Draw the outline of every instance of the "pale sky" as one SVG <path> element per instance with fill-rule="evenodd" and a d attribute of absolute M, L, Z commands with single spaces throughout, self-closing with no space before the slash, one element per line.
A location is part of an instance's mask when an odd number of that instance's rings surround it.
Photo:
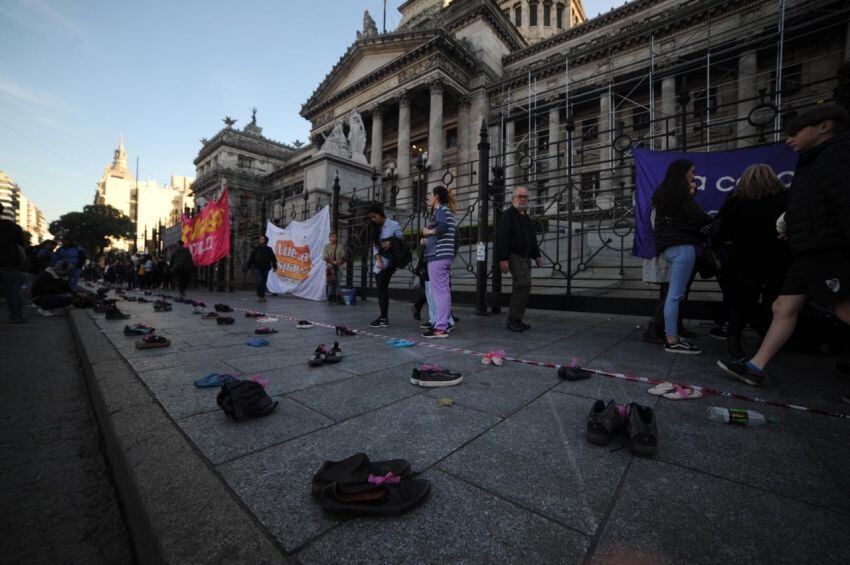
<path fill-rule="evenodd" d="M 362 10 L 369 9 L 381 29 L 383 0 L 318 0 L 306 2 L 272 0 L 206 1 L 2 0 L 0 7 L 0 170 L 4 170 L 51 220 L 92 202 L 96 184 L 112 156 L 122 131 L 132 171 L 139 156 L 141 179 L 154 179 L 164 184 L 172 174 L 194 176 L 193 160 L 200 148 L 199 138 L 212 137 L 221 127 L 225 114 L 238 119 L 237 128 L 250 121 L 250 108 L 258 107 L 258 123 L 268 137 L 284 142 L 306 141 L 309 125 L 297 112 L 356 37 L 355 31 L 362 28 Z M 584 6 L 589 19 L 625 1 L 585 0 Z M 394 29 L 401 18 L 396 8 L 403 0 L 388 0 L 387 30 Z"/>

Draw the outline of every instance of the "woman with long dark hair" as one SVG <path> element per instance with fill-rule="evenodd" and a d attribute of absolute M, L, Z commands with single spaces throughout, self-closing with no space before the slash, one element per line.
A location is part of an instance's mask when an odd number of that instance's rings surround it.
<path fill-rule="evenodd" d="M 391 250 L 393 240 L 402 241 L 403 233 L 399 223 L 386 217 L 382 206 L 376 203 L 370 206 L 366 214 L 371 224 L 371 233 L 373 245 L 374 268 L 380 313 L 379 317 L 368 325 L 376 328 L 389 326 L 388 317 L 389 296 L 388 291 L 390 281 L 397 268 L 393 260 Z"/>
<path fill-rule="evenodd" d="M 456 224 L 453 212 L 454 208 L 454 197 L 444 186 L 437 186 L 433 190 L 430 200 L 431 210 L 423 235 L 426 239 L 424 258 L 427 265 L 428 280 L 425 284 L 430 308 L 434 309 L 433 326 L 425 331 L 421 336 L 427 338 L 446 338 L 451 324 L 451 291 L 450 286 L 451 270 L 456 248 Z"/>
<path fill-rule="evenodd" d="M 713 219 L 699 208 L 692 198 L 695 193 L 695 165 L 690 161 L 680 158 L 669 165 L 664 179 L 653 195 L 652 202 L 656 212 L 654 231 L 657 254 L 663 255 L 669 265 L 669 286 L 664 306 L 665 351 L 672 353 L 698 354 L 702 351 L 694 344 L 679 336 L 678 325 L 679 310 L 695 265 L 697 244 L 701 243 L 711 232 Z"/>
<path fill-rule="evenodd" d="M 730 306 L 730 321 L 727 341 L 729 357 L 738 360 L 746 356 L 741 344 L 741 335 L 747 322 L 763 336 L 770 324 L 770 305 L 778 296 L 791 259 L 786 242 L 776 237 L 776 221 L 787 209 L 788 196 L 782 183 L 768 164 L 755 164 L 746 169 L 732 194 L 724 203 L 719 213 L 720 225 L 718 240 L 728 244 L 728 259 L 724 267 Z M 763 308 L 758 308 L 760 296 Z"/>

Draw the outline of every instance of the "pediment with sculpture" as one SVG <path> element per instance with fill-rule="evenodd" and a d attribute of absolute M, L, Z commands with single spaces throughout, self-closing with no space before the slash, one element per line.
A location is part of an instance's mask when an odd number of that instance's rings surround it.
<path fill-rule="evenodd" d="M 317 125 L 325 123 L 327 115 L 327 111 L 342 102 L 374 88 L 409 80 L 411 70 L 426 71 L 435 66 L 434 55 L 439 55 L 436 61 L 453 61 L 446 68 L 459 84 L 465 84 L 468 75 L 478 70 L 478 62 L 467 50 L 464 45 L 440 30 L 391 34 L 365 38 L 356 42 L 343 57 L 303 106 L 300 114 Z M 401 79 L 397 78 L 398 73 L 402 75 Z"/>

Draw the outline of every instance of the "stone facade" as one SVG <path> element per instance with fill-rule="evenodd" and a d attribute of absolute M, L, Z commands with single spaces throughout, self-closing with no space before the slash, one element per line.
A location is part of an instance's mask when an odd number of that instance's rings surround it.
<path fill-rule="evenodd" d="M 31 244 L 37 244 L 51 237 L 48 228 L 48 224 L 42 212 L 23 192 L 17 184 L 4 171 L 0 170 L 0 201 L 4 207 L 2 218 L 14 221 L 25 231 L 31 235 Z"/>
<path fill-rule="evenodd" d="M 364 28 L 299 111 L 311 123 L 310 144 L 296 149 L 229 126 L 205 143 L 195 163 L 197 168 L 196 194 L 205 195 L 221 186 L 221 178 L 245 191 L 247 220 L 256 234 L 265 217 L 283 223 L 310 215 L 330 200 L 334 173 L 339 171 L 343 198 L 379 199 L 396 214 L 409 213 L 423 197 L 426 185 L 450 180 L 459 197 L 474 198 L 477 188 L 479 131 L 483 122 L 488 127 L 493 163 L 504 167 L 508 187 L 523 183 L 531 188 L 537 213 L 548 216 L 562 214 L 567 206 L 565 194 L 573 195 L 573 209 L 603 211 L 626 206 L 634 180 L 629 150 L 636 145 L 657 149 L 725 149 L 774 140 L 773 128 L 797 109 L 830 96 L 838 65 L 849 56 L 848 25 L 826 25 L 847 19 L 847 6 L 835 0 L 785 0 L 786 41 L 782 42 L 783 96 L 779 101 L 774 76 L 779 58 L 778 3 L 772 0 L 635 0 L 587 21 L 581 0 L 410 0 L 399 7 L 403 17 L 396 31 L 378 33 L 370 18 L 364 18 Z M 369 164 L 325 161 L 318 170 L 319 150 L 329 136 L 349 135 L 347 121 L 353 112 L 360 114 L 367 138 L 364 154 Z M 779 106 L 779 117 L 758 127 L 747 121 L 755 106 Z M 824 30 L 813 41 L 810 27 L 820 25 Z"/>

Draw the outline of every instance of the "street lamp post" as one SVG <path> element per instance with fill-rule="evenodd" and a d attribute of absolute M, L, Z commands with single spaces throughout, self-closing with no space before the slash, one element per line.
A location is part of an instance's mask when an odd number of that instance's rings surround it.
<path fill-rule="evenodd" d="M 372 182 L 372 188 L 371 201 L 373 202 L 377 201 L 376 192 L 376 182 L 379 176 L 377 170 L 373 165 L 372 170 L 371 178 Z"/>

